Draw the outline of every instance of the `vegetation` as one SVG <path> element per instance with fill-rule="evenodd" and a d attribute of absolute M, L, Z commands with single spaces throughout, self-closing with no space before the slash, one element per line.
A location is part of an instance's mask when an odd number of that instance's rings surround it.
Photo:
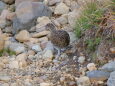
<path fill-rule="evenodd" d="M 76 36 L 80 39 L 83 39 L 83 44 L 85 44 L 85 49 L 89 56 L 90 55 L 93 59 L 93 55 L 97 55 L 95 53 L 96 49 L 102 40 L 106 40 L 107 39 L 109 41 L 114 41 L 115 39 L 115 31 L 113 31 L 112 27 L 109 26 L 110 24 L 111 26 L 114 19 L 111 19 L 109 18 L 113 16 L 111 15 L 115 15 L 115 0 L 111 0 L 105 3 L 102 3 L 95 0 L 91 0 L 90 2 L 86 2 L 86 3 L 83 7 L 82 12 L 80 16 L 77 20 L 76 23 L 75 32 Z M 89 35 L 88 40 L 86 37 L 86 33 L 89 34 L 91 33 L 87 33 L 88 30 L 93 30 L 91 29 L 95 29 L 94 35 L 91 38 L 91 35 Z M 110 21 L 108 25 L 107 19 L 111 20 L 111 23 Z"/>
<path fill-rule="evenodd" d="M 6 54 L 11 56 L 12 55 L 16 55 L 16 52 L 12 51 L 8 49 L 2 49 L 4 50 L 0 51 L 0 56 L 3 56 L 5 54 L 6 56 Z"/>

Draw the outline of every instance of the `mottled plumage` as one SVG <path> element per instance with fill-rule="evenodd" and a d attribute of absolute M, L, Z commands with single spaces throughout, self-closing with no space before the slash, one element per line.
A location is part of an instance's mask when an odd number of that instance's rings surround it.
<path fill-rule="evenodd" d="M 50 23 L 46 25 L 46 27 L 49 31 L 50 29 L 51 34 L 50 35 L 50 39 L 52 43 L 58 51 L 58 57 L 60 54 L 60 50 L 67 47 L 68 46 L 70 42 L 70 38 L 68 33 L 66 31 L 62 30 L 56 30 L 54 25 L 51 23 Z"/>

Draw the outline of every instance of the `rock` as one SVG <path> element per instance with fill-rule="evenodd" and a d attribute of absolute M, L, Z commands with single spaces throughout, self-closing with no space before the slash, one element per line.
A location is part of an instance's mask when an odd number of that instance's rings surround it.
<path fill-rule="evenodd" d="M 85 62 L 85 57 L 84 56 L 80 56 L 78 59 L 78 62 L 81 63 L 81 64 Z"/>
<path fill-rule="evenodd" d="M 39 17 L 46 16 L 50 17 L 52 14 L 51 10 L 45 5 L 41 2 L 32 2 L 27 1 L 20 3 L 16 8 L 16 16 L 13 20 L 13 24 L 14 32 L 15 33 L 20 30 L 23 29 L 28 29 L 34 26 L 36 22 L 35 19 Z"/>
<path fill-rule="evenodd" d="M 4 27 L 6 28 L 2 30 L 7 33 L 12 33 L 12 27 L 10 26 L 6 27 Z"/>
<path fill-rule="evenodd" d="M 110 75 L 110 73 L 105 71 L 99 70 L 93 70 L 95 71 L 91 71 L 87 73 L 87 77 L 89 77 L 89 78 L 92 82 L 97 81 L 103 81 L 108 79 Z"/>
<path fill-rule="evenodd" d="M 35 44 L 32 46 L 32 50 L 36 51 L 34 52 L 39 52 L 43 50 L 41 49 L 40 44 Z"/>
<path fill-rule="evenodd" d="M 40 42 L 47 41 L 48 41 L 48 38 L 47 37 L 43 37 L 38 39 Z"/>
<path fill-rule="evenodd" d="M 15 6 L 17 6 L 21 3 L 27 1 L 35 2 L 42 1 L 44 0 L 15 0 Z"/>
<path fill-rule="evenodd" d="M 55 9 L 54 14 L 61 14 L 59 15 L 63 14 L 67 14 L 69 11 L 69 7 L 64 4 L 65 3 L 61 3 L 57 5 Z"/>
<path fill-rule="evenodd" d="M 19 67 L 18 61 L 14 60 L 15 61 L 10 61 L 9 64 L 9 68 L 14 69 L 14 68 L 18 69 Z"/>
<path fill-rule="evenodd" d="M 0 64 L 0 70 L 2 70 L 5 66 L 5 65 L 2 61 Z"/>
<path fill-rule="evenodd" d="M 40 86 L 53 86 L 53 84 L 52 83 L 48 83 L 42 82 L 44 83 L 40 83 Z"/>
<path fill-rule="evenodd" d="M 20 42 L 25 42 L 29 41 L 30 37 L 30 35 L 28 31 L 27 30 L 23 30 L 21 31 L 17 34 L 15 38 Z"/>
<path fill-rule="evenodd" d="M 40 41 L 36 38 L 31 38 L 30 37 L 29 42 L 34 43 L 38 43 Z"/>
<path fill-rule="evenodd" d="M 8 83 L 4 83 L 4 84 L 1 85 L 3 86 L 9 86 L 9 84 Z"/>
<path fill-rule="evenodd" d="M 37 38 L 45 36 L 49 34 L 49 31 L 41 31 L 43 32 L 36 33 L 31 36 L 36 38 L 37 36 Z"/>
<path fill-rule="evenodd" d="M 77 83 L 78 86 L 91 86 L 91 84 L 89 78 L 85 76 L 78 78 Z"/>
<path fill-rule="evenodd" d="M 111 47 L 113 48 L 110 48 L 111 53 L 115 54 L 115 47 Z"/>
<path fill-rule="evenodd" d="M 17 43 L 12 43 L 9 45 L 9 49 L 12 51 L 16 52 L 16 54 L 19 54 L 25 51 L 26 50 L 23 44 Z"/>
<path fill-rule="evenodd" d="M 48 0 L 48 5 L 49 5 L 51 6 L 56 4 L 62 1 L 60 0 Z"/>
<path fill-rule="evenodd" d="M 13 17 L 14 19 L 16 17 L 16 13 L 15 12 L 12 12 L 8 13 L 8 14 L 6 18 L 8 20 L 13 21 Z"/>
<path fill-rule="evenodd" d="M 18 62 L 23 61 L 27 59 L 27 54 L 25 53 L 21 53 L 23 54 L 18 54 L 20 55 L 16 56 L 16 59 Z"/>
<path fill-rule="evenodd" d="M 48 58 L 52 59 L 54 55 L 53 56 L 54 48 L 51 42 L 48 42 L 46 46 L 46 47 L 43 52 L 45 52 L 43 54 L 43 58 Z"/>
<path fill-rule="evenodd" d="M 70 44 L 76 41 L 77 39 L 75 33 L 71 32 L 68 32 L 70 37 Z"/>
<path fill-rule="evenodd" d="M 115 71 L 115 61 L 111 61 L 113 62 L 110 62 L 101 67 L 101 69 L 106 71 L 111 72 Z"/>
<path fill-rule="evenodd" d="M 111 73 L 109 78 L 107 82 L 107 86 L 114 86 L 115 84 L 115 71 Z"/>
<path fill-rule="evenodd" d="M 7 8 L 7 5 L 1 1 L 0 2 L 0 15 L 2 11 Z"/>
<path fill-rule="evenodd" d="M 90 63 L 87 65 L 87 69 L 90 71 L 97 70 L 96 65 L 94 63 Z"/>
<path fill-rule="evenodd" d="M 72 28 L 74 28 L 76 23 L 76 21 L 79 17 L 80 15 L 80 11 L 78 10 L 79 11 L 74 10 L 76 11 L 69 12 L 68 15 L 68 22 Z"/>
<path fill-rule="evenodd" d="M 46 50 L 44 54 L 43 53 L 43 58 L 48 58 L 53 59 L 53 52 L 50 50 Z"/>
<path fill-rule="evenodd" d="M 29 55 L 27 56 L 31 55 L 35 55 L 35 52 L 33 50 L 29 50 L 27 54 Z"/>
<path fill-rule="evenodd" d="M 0 81 L 4 81 L 7 82 L 12 79 L 10 78 L 12 77 L 5 75 L 0 75 Z"/>
<path fill-rule="evenodd" d="M 6 19 L 8 14 L 10 13 L 9 10 L 4 9 L 1 14 L 0 16 L 2 19 Z"/>
<path fill-rule="evenodd" d="M 0 51 L 4 49 L 5 41 L 4 40 L 0 35 Z"/>
<path fill-rule="evenodd" d="M 16 0 L 1 0 L 7 4 L 13 4 L 15 1 Z"/>
<path fill-rule="evenodd" d="M 68 23 L 68 15 L 67 14 L 63 14 L 62 16 L 56 19 L 61 25 L 64 25 Z"/>
<path fill-rule="evenodd" d="M 6 20 L 4 18 L 0 17 L 0 28 L 5 28 L 5 27 L 7 24 Z"/>
<path fill-rule="evenodd" d="M 45 16 L 42 17 L 38 17 L 37 20 L 38 24 L 36 26 L 36 32 L 41 32 L 39 31 L 45 30 L 45 25 L 46 25 L 52 21 L 47 17 Z"/>

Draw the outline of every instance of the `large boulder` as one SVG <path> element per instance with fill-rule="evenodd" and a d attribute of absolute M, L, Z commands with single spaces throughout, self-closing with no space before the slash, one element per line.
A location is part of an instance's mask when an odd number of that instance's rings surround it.
<path fill-rule="evenodd" d="M 33 2 L 44 1 L 42 0 L 15 0 L 15 6 L 17 6 L 21 3 L 25 1 L 29 1 Z"/>
<path fill-rule="evenodd" d="M 1 13 L 7 6 L 6 4 L 1 1 L 0 2 L 0 15 Z"/>
<path fill-rule="evenodd" d="M 35 25 L 35 20 L 39 17 L 46 16 L 50 17 L 52 15 L 52 11 L 44 4 L 41 2 L 34 2 L 27 1 L 20 3 L 16 8 L 16 16 L 13 20 L 13 24 L 14 32 L 15 33 L 20 30 L 23 29 L 29 29 L 33 26 Z"/>

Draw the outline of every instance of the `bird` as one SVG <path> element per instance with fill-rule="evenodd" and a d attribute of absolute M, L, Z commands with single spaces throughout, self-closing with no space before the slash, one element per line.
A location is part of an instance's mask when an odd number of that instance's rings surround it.
<path fill-rule="evenodd" d="M 70 37 L 67 31 L 63 30 L 57 30 L 53 23 L 49 23 L 46 25 L 46 29 L 50 31 L 50 40 L 54 47 L 58 52 L 56 56 L 56 59 L 58 59 L 58 58 L 61 54 L 61 50 L 65 50 L 68 46 L 70 42 Z"/>

